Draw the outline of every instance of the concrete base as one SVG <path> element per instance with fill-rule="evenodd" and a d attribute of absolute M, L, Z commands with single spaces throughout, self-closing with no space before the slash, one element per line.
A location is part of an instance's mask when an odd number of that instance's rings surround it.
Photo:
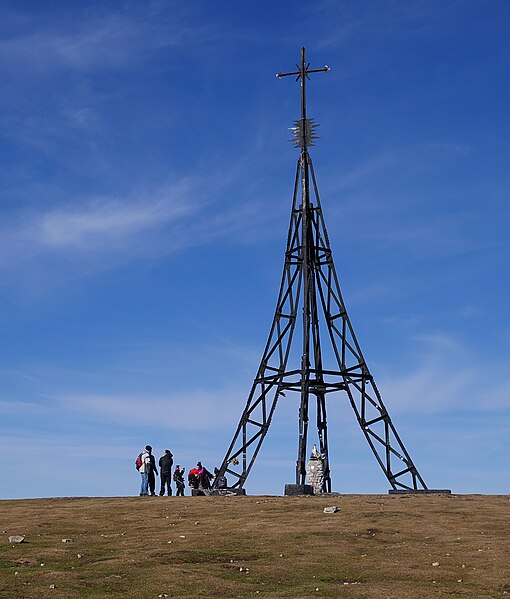
<path fill-rule="evenodd" d="M 222 489 L 215 489 L 211 490 L 210 495 L 219 496 L 246 496 L 246 490 L 243 488 L 226 488 Z"/>
<path fill-rule="evenodd" d="M 392 490 L 394 489 L 388 491 L 388 494 L 393 495 L 428 495 L 447 494 L 447 495 L 451 494 L 451 490 L 447 489 L 438 489 L 416 490 Z"/>
<path fill-rule="evenodd" d="M 211 489 L 205 490 L 195 489 L 191 489 L 191 496 L 245 496 L 246 492 L 244 488 L 226 488 L 224 489 Z"/>
<path fill-rule="evenodd" d="M 312 485 L 302 484 L 285 484 L 284 495 L 287 496 L 311 495 L 314 494 Z"/>

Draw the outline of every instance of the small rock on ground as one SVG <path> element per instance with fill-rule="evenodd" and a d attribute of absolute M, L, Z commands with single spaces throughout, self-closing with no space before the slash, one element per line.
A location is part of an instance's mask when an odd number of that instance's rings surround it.
<path fill-rule="evenodd" d="M 9 539 L 9 543 L 20 543 L 24 542 L 25 538 L 25 536 L 23 535 L 12 535 L 14 536 L 9 536 L 8 541 Z"/>
<path fill-rule="evenodd" d="M 340 511 L 340 508 L 336 506 L 333 506 L 329 507 L 325 507 L 324 509 L 324 513 L 336 513 Z"/>

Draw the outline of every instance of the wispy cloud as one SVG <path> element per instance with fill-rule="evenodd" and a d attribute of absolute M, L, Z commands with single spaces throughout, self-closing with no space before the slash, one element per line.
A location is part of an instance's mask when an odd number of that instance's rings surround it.
<path fill-rule="evenodd" d="M 42 212 L 37 207 L 17 213 L 4 221 L 0 231 L 0 246 L 1 250 L 0 268 L 14 270 L 39 256 L 68 259 L 72 254 L 85 256 L 96 255 L 106 250 L 114 252 L 125 250 L 128 255 L 132 255 L 134 249 L 132 243 L 143 235 L 181 220 L 199 210 L 199 204 L 191 195 L 189 182 L 182 180 L 161 189 L 124 198 L 111 197 L 78 199 Z"/>
<path fill-rule="evenodd" d="M 438 414 L 461 408 L 465 412 L 492 412 L 502 410 L 507 411 L 510 407 L 508 400 L 510 393 L 510 377 L 504 374 L 495 379 L 484 375 L 494 369 L 504 373 L 506 368 L 495 366 L 494 362 L 479 356 L 453 336 L 444 332 L 431 332 L 414 336 L 417 358 L 414 365 L 407 362 L 403 373 L 388 375 L 376 376 L 383 398 L 391 413 L 393 409 L 397 413 Z M 386 366 L 385 373 L 391 370 Z"/>
<path fill-rule="evenodd" d="M 460 356 L 464 354 L 464 349 L 458 341 L 449 334 L 442 332 L 428 332 L 415 336 L 414 340 L 421 343 L 428 345 L 429 348 L 438 348 L 441 350 L 456 352 Z"/>
<path fill-rule="evenodd" d="M 41 372 L 37 386 L 45 389 L 46 398 L 39 397 L 37 406 L 56 411 L 66 418 L 75 413 L 93 422 L 111 421 L 128 425 L 161 426 L 173 429 L 204 430 L 234 425 L 241 414 L 259 355 L 253 348 L 225 343 L 216 347 L 206 346 L 194 350 L 184 347 L 181 352 L 144 349 L 143 343 L 134 354 L 132 349 L 116 364 L 105 367 L 115 381 L 121 372 L 124 383 L 105 390 L 104 376 L 92 377 L 87 373 L 62 382 L 62 376 L 53 375 L 50 380 Z M 455 337 L 445 332 L 434 332 L 414 336 L 414 358 L 400 361 L 398 366 L 380 363 L 372 364 L 373 372 L 385 403 L 391 415 L 434 415 L 461 409 L 463 413 L 488 413 L 509 410 L 510 378 L 503 374 L 497 380 L 483 377 L 482 373 L 490 371 L 494 364 L 476 355 Z M 214 379 L 229 360 L 237 374 L 231 377 L 228 387 Z M 172 385 L 168 379 L 191 376 L 192 371 L 199 374 L 196 384 L 185 388 L 179 383 Z M 292 418 L 296 409 L 291 397 L 278 408 L 279 416 L 285 415 Z M 155 384 L 143 392 L 143 382 L 149 376 Z M 213 390 L 201 388 L 199 380 L 212 382 Z M 8 400 L 0 406 L 7 410 L 16 409 Z M 174 370 L 165 374 L 164 363 L 174 365 Z M 164 388 L 173 389 L 167 393 Z M 20 409 L 25 411 L 25 403 Z"/>
<path fill-rule="evenodd" d="M 429 187 L 425 193 L 416 183 L 423 175 L 437 177 L 437 172 L 447 170 L 461 163 L 470 150 L 468 146 L 432 140 L 408 147 L 386 147 L 368 159 L 328 178 L 323 188 L 322 197 L 326 199 L 331 232 L 335 234 L 335 224 L 344 225 L 346 213 L 351 223 L 363 223 L 363 227 L 342 227 L 342 236 L 349 236 L 386 252 L 400 250 L 403 262 L 414 261 L 439 255 L 449 257 L 492 248 L 492 241 L 481 234 L 473 235 L 476 225 L 485 215 L 453 200 L 448 196 L 442 197 Z M 328 199 L 337 195 L 343 199 L 335 204 Z M 413 182 L 414 188 L 409 186 L 409 181 Z"/>
<path fill-rule="evenodd" d="M 314 5 L 314 9 L 317 14 L 328 20 L 323 34 L 318 45 L 319 49 L 328 49 L 335 48 L 354 39 L 368 36 L 372 38 L 391 37 L 397 29 L 400 34 L 414 35 L 429 28 L 431 23 L 442 12 L 449 10 L 450 6 L 431 2 L 419 2 L 403 3 L 396 0 L 381 2 L 368 1 L 354 4 L 344 3 L 340 12 L 338 8 L 338 3 L 333 0 L 322 0 Z M 339 14 L 337 27 L 331 28 L 331 14 Z M 362 10 L 358 9 L 362 6 Z"/>
<path fill-rule="evenodd" d="M 141 257 L 156 259 L 190 248 L 206 244 L 227 236 L 242 242 L 250 238 L 251 232 L 262 229 L 268 218 L 257 202 L 242 202 L 238 205 L 218 208 L 216 197 L 207 197 L 200 183 L 186 178 L 162 186 L 152 192 L 146 191 L 122 198 L 114 197 L 74 198 L 72 202 L 59 203 L 52 209 L 41 212 L 36 208 L 26 209 L 5 219 L 0 229 L 0 272 L 4 273 L 4 285 L 15 279 L 46 277 L 48 283 L 70 276 L 86 276 Z M 58 265 L 58 269 L 51 268 L 51 264 Z M 80 264 L 79 275 L 76 268 Z"/>
<path fill-rule="evenodd" d="M 395 314 L 381 318 L 381 322 L 392 327 L 402 328 L 405 329 L 411 327 L 415 327 L 421 323 L 423 319 L 422 315 L 408 314 Z"/>
<path fill-rule="evenodd" d="M 240 415 L 240 408 L 244 403 L 246 391 L 220 389 L 215 392 L 201 391 L 193 391 L 176 395 L 159 396 L 107 395 L 68 395 L 58 398 L 60 409 L 64 409 L 68 412 L 75 412 L 94 421 L 103 420 L 132 426 L 139 425 L 143 427 L 158 426 L 177 431 L 200 431 L 217 430 L 226 426 L 232 427 Z"/>
<path fill-rule="evenodd" d="M 465 144 L 432 139 L 423 141 L 419 144 L 404 146 L 395 146 L 383 147 L 378 152 L 347 170 L 338 172 L 335 177 L 329 179 L 329 188 L 331 192 L 349 189 L 365 189 L 382 178 L 393 180 L 397 174 L 399 179 L 405 179 L 410 174 L 431 173 L 440 166 L 462 159 L 470 152 L 470 147 Z"/>
<path fill-rule="evenodd" d="M 129 201 L 104 198 L 91 201 L 83 208 L 70 210 L 60 209 L 44 214 L 33 223 L 31 231 L 27 232 L 28 237 L 32 236 L 34 241 L 44 247 L 51 249 L 61 249 L 85 251 L 97 251 L 103 249 L 105 245 L 111 248 L 124 243 L 128 239 L 148 230 L 164 226 L 190 215 L 196 211 L 197 205 L 186 201 L 178 184 L 175 189 L 165 194 L 167 198 L 152 200 L 136 199 Z"/>
<path fill-rule="evenodd" d="M 153 3 L 152 10 L 146 6 L 138 9 L 129 8 L 109 13 L 103 11 L 99 14 L 83 14 L 81 19 L 74 19 L 56 29 L 50 24 L 36 30 L 11 33 L 8 38 L 0 42 L 0 69 L 34 69 L 40 72 L 49 72 L 61 68 L 77 69 L 81 70 L 123 68 L 136 62 L 142 61 L 153 52 L 166 48 L 178 46 L 203 39 L 210 35 L 202 24 L 198 27 L 188 22 L 189 13 L 181 7 L 179 11 L 161 10 Z"/>
<path fill-rule="evenodd" d="M 403 157 L 402 153 L 394 149 L 389 148 L 355 166 L 349 171 L 341 173 L 337 176 L 336 183 L 338 189 L 349 188 L 366 181 L 369 178 L 379 174 L 384 173 L 399 167 L 402 163 Z"/>
<path fill-rule="evenodd" d="M 57 435 L 52 431 L 46 432 L 42 430 L 37 432 L 17 429 L 11 429 L 3 434 L 0 440 L 0 450 L 4 453 L 10 451 L 16 456 L 7 468 L 8 481 L 0 484 L 0 498 L 6 498 L 74 495 L 122 495 L 133 494 L 137 488 L 138 479 L 133 465 L 136 452 L 140 450 L 135 443 L 124 435 L 111 434 L 105 441 L 104 437 L 71 433 L 62 433 Z M 29 491 L 23 483 L 24 463 L 30 463 L 36 482 Z M 51 464 L 51 476 L 47 477 L 48 464 Z M 56 490 L 55 484 L 57 479 L 62 486 Z M 107 464 L 104 468 L 97 468 L 98 463 Z M 80 476 L 75 476 L 78 469 Z"/>
<path fill-rule="evenodd" d="M 446 412 L 465 403 L 467 391 L 472 398 L 471 393 L 472 385 L 475 380 L 474 373 L 467 369 L 455 370 L 451 372 L 436 361 L 423 364 L 403 375 L 394 377 L 382 376 L 379 380 L 379 384 L 384 400 L 391 411 L 420 414 Z M 469 406 L 474 409 L 475 405 Z"/>
<path fill-rule="evenodd" d="M 0 415 L 5 416 L 14 414 L 19 415 L 34 414 L 34 411 L 40 410 L 41 406 L 34 402 L 27 402 L 16 400 L 0 400 Z"/>

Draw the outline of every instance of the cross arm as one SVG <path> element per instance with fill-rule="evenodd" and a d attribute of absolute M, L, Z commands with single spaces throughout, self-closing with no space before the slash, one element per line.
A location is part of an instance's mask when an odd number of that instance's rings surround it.
<path fill-rule="evenodd" d="M 311 73 L 326 73 L 331 70 L 331 67 L 326 64 L 320 69 L 309 69 L 310 62 L 306 67 L 297 71 L 292 71 L 292 73 L 275 73 L 279 80 L 283 77 L 288 77 L 291 75 L 297 75 L 299 80 L 303 73 L 307 76 Z"/>
<path fill-rule="evenodd" d="M 305 74 L 307 77 L 309 73 L 326 72 L 328 72 L 332 69 L 327 65 L 326 64 L 323 68 L 317 69 L 307 69 L 305 70 Z M 300 70 L 295 72 L 282 73 L 278 73 L 277 72 L 276 77 L 280 79 L 287 76 L 293 76 L 297 75 L 298 77 L 302 75 L 302 71 Z"/>
<path fill-rule="evenodd" d="M 298 76 L 302 73 L 299 71 L 295 71 L 297 72 L 279 73 L 278 74 L 277 72 L 276 77 L 280 79 L 283 77 L 295 75 L 299 75 Z"/>
<path fill-rule="evenodd" d="M 308 70 L 307 69 L 306 74 L 310 73 L 323 72 L 329 72 L 331 69 L 332 68 L 327 65 L 323 66 L 325 67 L 318 69 Z"/>

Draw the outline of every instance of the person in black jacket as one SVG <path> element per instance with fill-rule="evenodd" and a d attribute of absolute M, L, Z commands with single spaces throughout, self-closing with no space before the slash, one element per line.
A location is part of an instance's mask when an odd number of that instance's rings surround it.
<path fill-rule="evenodd" d="M 159 460 L 160 473 L 161 479 L 161 483 L 160 496 L 163 496 L 165 492 L 165 487 L 166 485 L 168 497 L 172 495 L 172 491 L 171 486 L 172 475 L 173 457 L 171 452 L 167 448 L 164 454 Z"/>
<path fill-rule="evenodd" d="M 184 496 L 184 490 L 185 486 L 184 477 L 185 469 L 183 468 L 181 469 L 179 465 L 177 465 L 173 475 L 173 479 L 176 484 L 176 496 Z"/>
<path fill-rule="evenodd" d="M 147 446 L 147 450 L 149 454 L 150 458 L 150 467 L 148 471 L 148 484 L 151 496 L 155 496 L 155 475 L 159 475 L 156 466 L 155 458 L 152 452 L 152 447 Z"/>

